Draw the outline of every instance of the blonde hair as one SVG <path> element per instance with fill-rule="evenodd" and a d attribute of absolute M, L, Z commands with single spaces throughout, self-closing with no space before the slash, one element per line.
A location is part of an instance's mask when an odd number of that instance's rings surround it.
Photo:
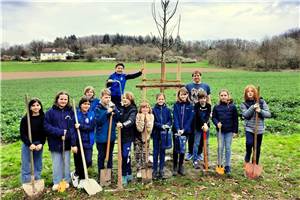
<path fill-rule="evenodd" d="M 226 92 L 228 96 L 228 100 L 227 103 L 232 103 L 233 101 L 233 100 L 230 94 L 229 90 L 225 89 L 221 89 L 219 93 L 219 96 L 222 92 Z M 221 103 L 221 99 L 220 98 L 219 103 Z"/>
<path fill-rule="evenodd" d="M 57 106 L 58 106 L 58 100 L 60 95 L 66 95 L 68 97 L 68 101 L 66 106 L 64 107 L 71 107 L 70 101 L 70 97 L 68 93 L 65 91 L 59 91 L 56 95 L 54 99 L 54 103 L 53 104 Z"/>
<path fill-rule="evenodd" d="M 164 93 L 158 93 L 156 96 L 156 100 L 161 96 L 165 97 L 163 98 L 166 99 L 166 97 Z"/>
<path fill-rule="evenodd" d="M 123 96 L 123 98 L 129 99 L 128 100 L 132 103 L 130 104 L 135 104 L 134 97 L 133 93 L 131 92 L 125 92 Z"/>
<path fill-rule="evenodd" d="M 254 100 L 257 101 L 258 101 L 259 96 L 257 88 L 253 85 L 247 85 L 244 90 L 244 99 L 245 101 L 250 99 L 248 98 L 247 94 L 250 89 L 254 90 L 253 91 L 254 95 Z"/>
<path fill-rule="evenodd" d="M 103 97 L 105 95 L 111 96 L 111 92 L 108 88 L 104 88 L 106 89 L 101 90 L 101 97 Z"/>
<path fill-rule="evenodd" d="M 152 109 L 148 101 L 146 100 L 145 100 L 140 103 L 138 112 L 141 113 L 142 113 L 142 108 L 146 107 L 149 108 L 149 113 L 152 113 Z"/>
<path fill-rule="evenodd" d="M 84 88 L 84 94 L 85 96 L 88 91 L 93 91 L 94 95 L 93 93 L 93 98 L 95 95 L 95 91 L 94 87 L 90 86 L 88 86 Z"/>
<path fill-rule="evenodd" d="M 188 90 L 184 87 L 182 87 L 178 90 L 177 95 L 177 102 L 182 102 L 182 100 L 180 98 L 180 93 L 186 94 L 190 95 L 189 94 Z M 190 102 L 189 95 L 187 98 L 187 102 Z"/>

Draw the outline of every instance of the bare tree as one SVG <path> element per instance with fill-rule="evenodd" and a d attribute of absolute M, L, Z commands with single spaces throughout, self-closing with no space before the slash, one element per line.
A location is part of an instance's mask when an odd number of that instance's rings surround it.
<path fill-rule="evenodd" d="M 177 10 L 179 0 L 176 1 L 176 3 L 172 4 L 170 0 L 160 0 L 161 10 L 157 10 L 155 0 L 154 0 L 152 4 L 152 16 L 155 22 L 159 35 L 159 41 L 157 45 L 160 50 L 161 54 L 161 81 L 162 83 L 165 79 L 165 53 L 174 46 L 175 42 L 169 42 L 173 39 L 172 35 L 177 26 L 177 36 L 173 38 L 175 38 L 179 35 L 180 23 L 180 15 L 178 21 L 172 25 L 170 23 L 172 18 L 174 17 Z"/>

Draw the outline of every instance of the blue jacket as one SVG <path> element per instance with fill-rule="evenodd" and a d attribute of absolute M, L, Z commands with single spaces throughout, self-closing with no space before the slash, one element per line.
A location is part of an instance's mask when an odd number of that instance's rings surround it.
<path fill-rule="evenodd" d="M 192 131 L 193 127 L 194 111 L 193 105 L 189 102 L 181 103 L 182 102 L 177 102 L 174 104 L 173 113 L 174 122 L 173 127 L 175 132 L 176 131 L 183 129 L 184 130 L 184 134 L 190 134 Z"/>
<path fill-rule="evenodd" d="M 236 106 L 232 103 L 226 104 L 228 103 L 221 103 L 213 107 L 212 121 L 216 127 L 217 131 L 219 130 L 217 127 L 218 122 L 221 122 L 222 124 L 221 132 L 224 133 L 230 132 L 237 133 L 238 133 L 238 114 Z"/>
<path fill-rule="evenodd" d="M 157 104 L 153 107 L 152 111 L 154 116 L 154 125 L 152 133 L 152 137 L 154 137 L 159 136 L 161 131 L 163 131 L 162 126 L 163 125 L 169 125 L 171 128 L 172 124 L 172 118 L 170 109 L 165 104 L 161 106 Z"/>
<path fill-rule="evenodd" d="M 116 96 L 121 97 L 121 94 L 123 94 L 124 92 L 125 87 L 126 83 L 127 80 L 136 78 L 142 75 L 142 72 L 138 72 L 133 74 L 119 74 L 115 72 L 116 73 L 111 74 L 108 79 L 116 80 L 120 81 L 121 85 L 121 87 L 122 93 L 121 93 L 120 88 L 120 86 L 118 82 L 109 83 L 108 82 L 107 87 L 110 87 L 111 95 L 112 96 Z"/>
<path fill-rule="evenodd" d="M 111 114 L 107 112 L 107 108 L 101 104 L 96 108 L 95 112 L 95 116 L 94 120 L 95 126 L 95 141 L 98 143 L 107 143 L 108 137 L 109 122 Z M 116 138 L 116 134 L 115 130 L 116 124 L 119 118 L 119 111 L 115 108 L 112 122 L 111 137 L 110 139 L 112 143 Z"/>
<path fill-rule="evenodd" d="M 83 148 L 87 149 L 91 149 L 93 148 L 94 140 L 94 112 L 92 111 L 90 111 L 84 114 L 78 108 L 77 111 L 78 123 L 80 124 L 79 131 L 80 129 L 81 139 L 83 144 Z M 79 143 L 78 136 L 77 134 L 77 144 L 79 148 Z"/>
<path fill-rule="evenodd" d="M 73 112 L 71 107 L 66 107 L 62 109 L 61 109 L 55 105 L 54 105 L 46 112 L 45 116 L 44 125 L 45 132 L 46 131 L 49 149 L 51 151 L 61 152 L 63 143 L 61 138 L 64 134 L 64 130 L 67 130 L 65 142 L 65 150 L 70 150 L 72 146 L 76 146 L 76 136 L 75 127 L 74 112 Z"/>
<path fill-rule="evenodd" d="M 123 127 L 121 130 L 121 140 L 122 144 L 128 143 L 129 142 L 133 142 L 137 131 L 136 128 L 136 122 L 137 108 L 135 104 L 131 104 L 130 106 L 126 107 L 122 106 L 120 109 L 120 121 L 123 125 Z"/>
<path fill-rule="evenodd" d="M 90 100 L 90 109 L 89 110 L 94 112 L 97 107 L 100 103 L 100 100 L 97 98 L 93 98 L 91 99 Z"/>

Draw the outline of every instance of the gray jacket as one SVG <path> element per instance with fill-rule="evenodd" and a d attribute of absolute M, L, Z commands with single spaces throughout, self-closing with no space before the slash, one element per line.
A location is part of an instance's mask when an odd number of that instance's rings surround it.
<path fill-rule="evenodd" d="M 254 105 L 251 105 L 248 109 L 245 102 L 240 105 L 240 106 L 242 113 L 242 115 L 245 119 L 244 123 L 245 127 L 245 131 L 246 131 L 254 133 L 255 129 L 255 119 L 256 113 L 254 107 Z M 264 122 L 264 118 L 270 118 L 271 116 L 268 105 L 266 103 L 263 99 L 260 99 L 260 104 L 261 112 L 259 113 L 258 124 L 258 133 L 256 134 L 263 134 L 263 133 L 265 129 Z"/>

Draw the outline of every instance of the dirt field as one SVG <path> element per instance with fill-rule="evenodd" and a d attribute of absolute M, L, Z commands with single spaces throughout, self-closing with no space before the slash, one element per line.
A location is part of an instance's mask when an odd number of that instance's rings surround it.
<path fill-rule="evenodd" d="M 105 75 L 109 75 L 113 72 L 110 70 L 90 70 L 88 71 L 59 71 L 39 72 L 2 72 L 1 75 L 1 80 L 25 79 L 45 78 L 58 77 L 71 77 L 88 76 Z M 182 72 L 188 72 L 192 73 L 195 70 L 199 70 L 202 72 L 218 72 L 227 71 L 227 69 L 209 68 L 182 68 Z M 146 73 L 151 74 L 156 74 L 160 73 L 160 69 L 150 69 L 146 71 Z M 167 73 L 176 73 L 177 68 L 173 69 L 167 69 Z M 136 70 L 126 70 L 125 73 L 132 73 L 136 72 Z"/>

